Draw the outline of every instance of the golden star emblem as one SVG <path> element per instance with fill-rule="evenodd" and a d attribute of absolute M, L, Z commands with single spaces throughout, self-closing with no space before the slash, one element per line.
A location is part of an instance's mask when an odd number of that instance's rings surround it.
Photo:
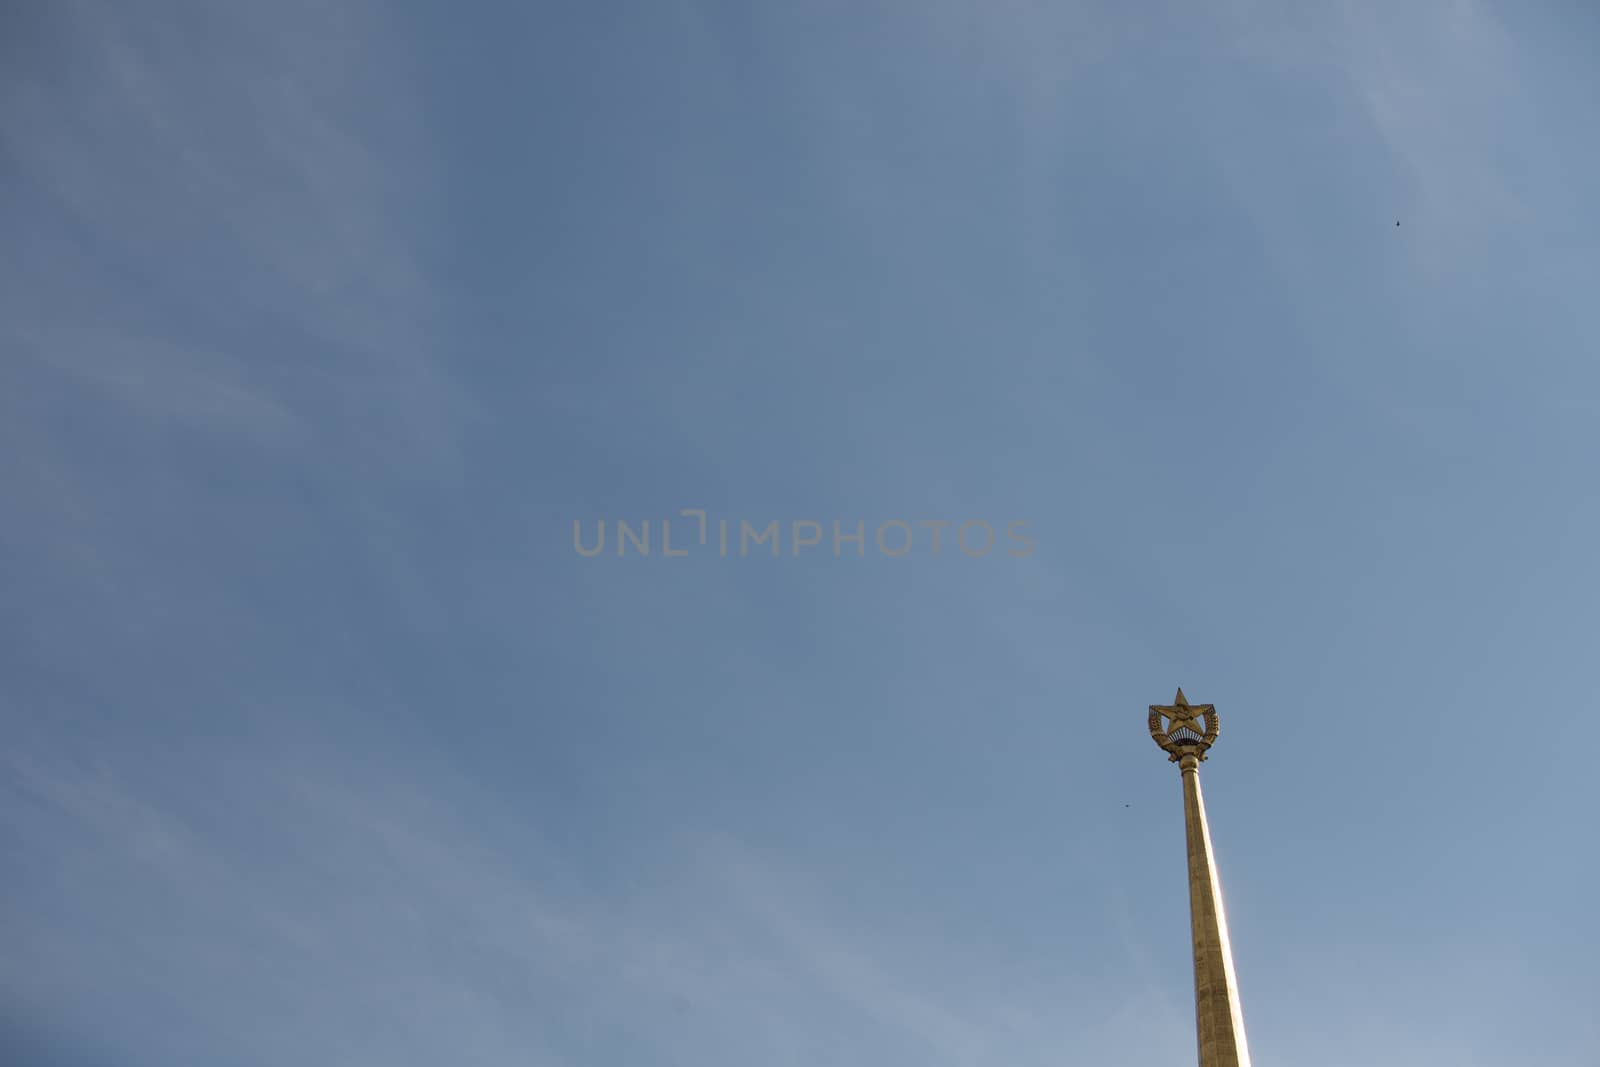
<path fill-rule="evenodd" d="M 1166 732 L 1170 733 L 1184 727 L 1188 728 L 1198 734 L 1205 734 L 1203 718 L 1206 712 L 1211 710 L 1211 705 L 1190 706 L 1180 687 L 1177 692 L 1173 706 L 1156 706 L 1152 708 L 1168 720 Z"/>

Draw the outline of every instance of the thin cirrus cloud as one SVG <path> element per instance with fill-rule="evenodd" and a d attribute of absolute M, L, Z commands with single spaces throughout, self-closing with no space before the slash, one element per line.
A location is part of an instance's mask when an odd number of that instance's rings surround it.
<path fill-rule="evenodd" d="M 198 7 L 165 19 L 142 19 L 105 5 L 73 3 L 51 8 L 35 29 L 42 56 L 53 43 L 72 61 L 16 68 L 0 116 L 7 142 L 20 147 L 12 177 L 32 190 L 30 212 L 12 218 L 26 257 L 12 261 L 8 289 L 24 313 L 7 317 L 13 346 L 31 369 L 115 392 L 127 411 L 155 419 L 204 420 L 210 431 L 255 434 L 266 442 L 317 426 L 314 445 L 382 449 L 412 465 L 448 465 L 461 398 L 434 354 L 435 301 L 415 243 L 432 186 L 428 132 L 417 122 L 373 9 L 290 4 L 271 13 L 207 21 Z"/>
<path fill-rule="evenodd" d="M 1150 994 L 1112 1011 L 1089 1033 L 1061 1015 L 1054 1000 L 1087 995 L 1071 985 L 986 989 L 964 976 L 967 961 L 952 955 L 919 965 L 838 917 L 841 894 L 732 839 L 687 835 L 667 869 L 653 872 L 649 887 L 605 902 L 575 894 L 549 899 L 571 872 L 538 871 L 542 853 L 512 814 L 455 813 L 403 781 L 301 762 L 231 761 L 204 787 L 214 797 L 203 816 L 174 810 L 122 775 L 94 765 L 40 767 L 11 761 L 7 833 L 21 843 L 29 887 L 52 886 L 46 915 L 8 924 L 7 994 L 59 1027 L 92 1033 L 94 1005 L 113 999 L 129 1013 L 182 1018 L 181 1033 L 150 1033 L 136 1063 L 197 1054 L 220 1063 L 270 1063 L 331 1057 L 347 1063 L 571 1063 L 545 1047 L 546 1034 L 571 1032 L 599 1058 L 628 1054 L 630 1040 L 659 1058 L 696 1054 L 704 1062 L 814 1062 L 818 1055 L 870 1056 L 940 1064 L 1049 1063 L 1065 1048 L 1098 1048 L 1109 1063 L 1182 1052 L 1182 1028 L 1151 1034 L 1139 1018 Z M 95 935 L 64 943 L 54 931 L 71 924 Z M 500 844 L 517 835 L 525 844 L 513 862 Z"/>
<path fill-rule="evenodd" d="M 1480 4 L 1306 14 L 1244 1 L 1198 15 L 1047 4 L 783 5 L 736 14 L 704 4 L 642 5 L 627 19 L 575 5 L 438 17 L 369 4 L 175 5 L 164 18 L 73 0 L 9 19 L 0 104 L 7 257 L 0 264 L 0 582 L 13 609 L 0 613 L 0 842 L 8 852 L 0 1053 L 111 1064 L 919 1064 L 1176 1063 L 1193 1054 L 1180 835 L 1139 712 L 1204 667 L 1232 718 L 1214 797 L 1246 1013 L 1256 1054 L 1319 1064 L 1477 1063 L 1559 1030 L 1539 1062 L 1581 1064 L 1595 1045 L 1561 976 L 1584 965 L 1562 925 L 1588 861 L 1557 848 L 1577 778 L 1530 728 L 1476 781 L 1485 814 L 1439 834 L 1460 768 L 1413 751 L 1434 735 L 1397 712 L 1447 703 L 1468 733 L 1509 700 L 1499 648 L 1555 700 L 1582 607 L 1584 496 L 1546 493 L 1528 471 L 1580 472 L 1588 454 L 1526 381 L 1504 389 L 1480 336 L 1525 337 L 1547 366 L 1582 327 L 1575 286 L 1534 288 L 1495 252 L 1559 227 L 1576 185 L 1526 117 L 1557 100 L 1520 43 Z M 739 520 L 1028 520 L 1039 549 L 1029 560 L 941 558 L 577 559 L 571 521 L 676 516 L 686 506 Z M 1384 743 L 1350 753 L 1346 779 L 1308 780 L 1294 747 L 1329 700 Z M 1505 895 L 1541 905 L 1516 931 L 1542 954 L 1521 970 L 1494 928 Z M 1542 891 L 1480 866 L 1487 843 L 1544 876 Z M 1433 670 L 1492 697 L 1434 692 Z M 1496 301 L 1449 288 L 1473 274 Z"/>

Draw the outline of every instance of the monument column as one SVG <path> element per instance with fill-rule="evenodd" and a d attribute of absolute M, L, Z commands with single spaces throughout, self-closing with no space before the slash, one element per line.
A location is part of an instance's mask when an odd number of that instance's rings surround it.
<path fill-rule="evenodd" d="M 1200 1067 L 1251 1067 L 1221 890 L 1201 792 L 1198 767 L 1218 735 L 1218 720 L 1214 705 L 1189 705 L 1180 687 L 1172 706 L 1150 706 L 1149 729 L 1155 741 L 1179 766 L 1183 785 L 1195 990 L 1198 1060 Z"/>

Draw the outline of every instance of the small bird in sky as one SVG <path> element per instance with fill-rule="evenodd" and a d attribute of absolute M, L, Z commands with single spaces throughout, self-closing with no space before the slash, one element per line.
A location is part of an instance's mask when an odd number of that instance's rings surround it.
<path fill-rule="evenodd" d="M 1400 226 L 1400 222 L 1397 220 L 1395 224 L 1398 228 Z"/>

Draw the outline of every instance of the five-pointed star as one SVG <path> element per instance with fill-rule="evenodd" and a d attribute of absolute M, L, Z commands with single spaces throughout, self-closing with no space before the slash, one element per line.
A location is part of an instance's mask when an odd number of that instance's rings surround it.
<path fill-rule="evenodd" d="M 1202 734 L 1206 731 L 1202 721 L 1203 712 L 1210 706 L 1206 705 L 1191 707 L 1179 687 L 1173 706 L 1157 707 L 1156 710 L 1169 720 L 1165 732 L 1170 733 L 1186 726 L 1197 734 Z"/>
<path fill-rule="evenodd" d="M 1183 727 L 1187 727 L 1196 733 L 1203 734 L 1204 730 L 1199 713 L 1185 705 L 1167 709 L 1167 717 L 1169 721 L 1167 728 L 1168 734 Z"/>

